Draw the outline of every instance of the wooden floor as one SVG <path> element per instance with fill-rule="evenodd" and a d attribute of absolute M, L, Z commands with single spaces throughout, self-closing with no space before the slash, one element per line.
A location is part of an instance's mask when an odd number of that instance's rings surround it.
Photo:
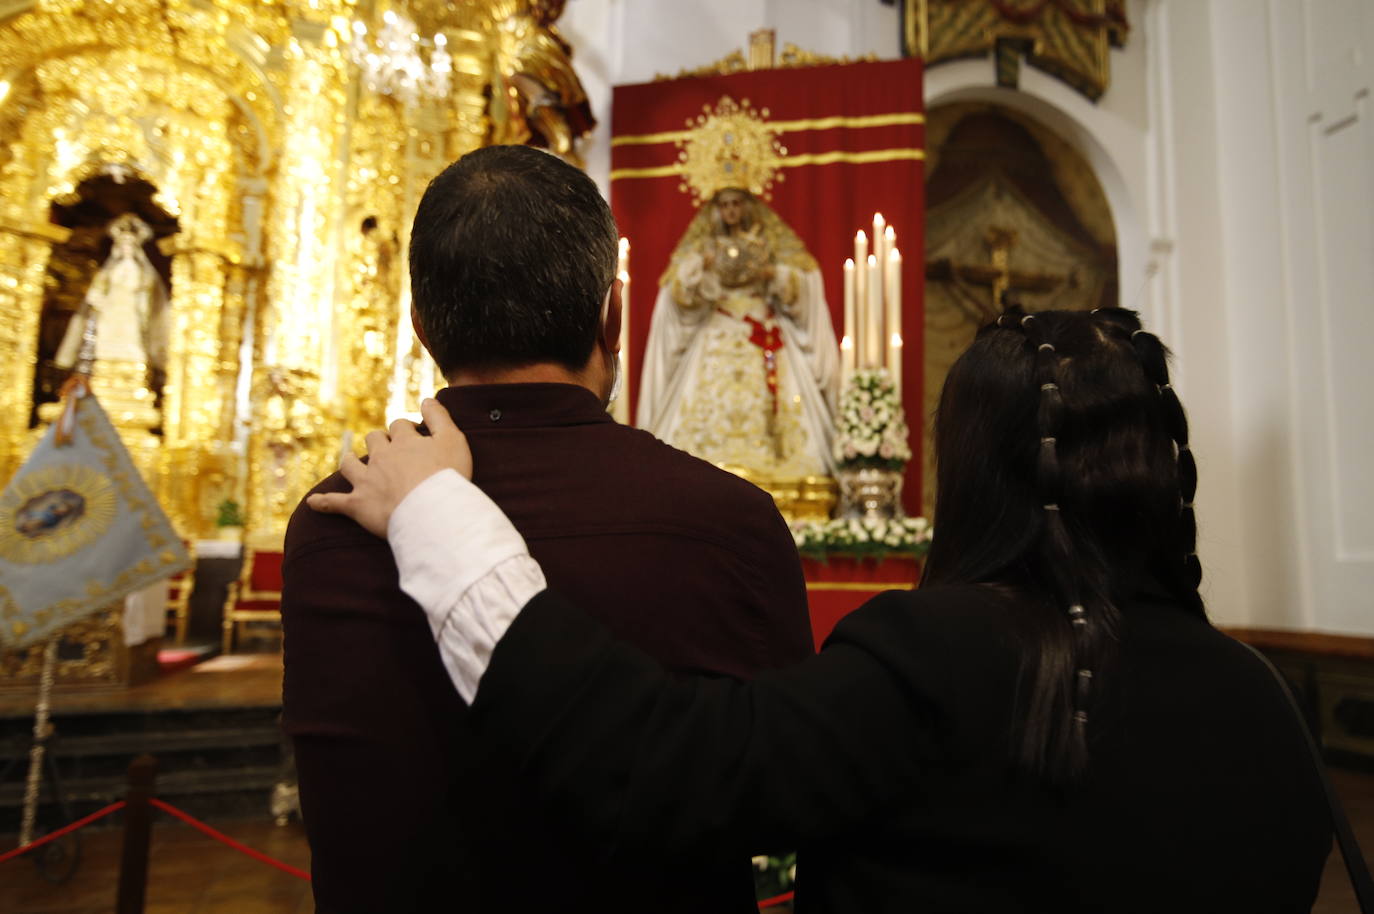
<path fill-rule="evenodd" d="M 1370 861 L 1374 846 L 1374 773 L 1332 770 L 1332 778 L 1366 859 Z M 1359 908 L 1338 850 L 1334 849 L 1328 860 L 1320 894 L 1313 908 L 1314 914 L 1357 914 Z"/>
<path fill-rule="evenodd" d="M 163 822 L 155 826 L 151 852 L 146 914 L 312 914 L 314 907 L 307 882 L 257 862 L 178 823 Z M 68 884 L 58 886 L 44 880 L 29 861 L 19 859 L 0 864 L 0 910 L 9 914 L 108 914 L 112 910 L 117 879 L 120 833 L 116 830 L 86 831 L 80 868 Z M 293 866 L 309 870 L 309 852 L 302 829 L 296 824 L 280 828 L 266 823 L 223 824 L 219 829 L 239 841 Z M 1374 775 L 1337 770 L 1335 779 L 1364 849 L 1374 848 Z M 1359 911 L 1337 852 L 1333 851 L 1314 914 L 1354 914 Z M 0 836 L 0 847 L 13 847 L 14 836 Z"/>
<path fill-rule="evenodd" d="M 155 825 L 150 855 L 145 914 L 313 914 L 314 906 L 308 882 L 261 863 L 180 823 L 165 822 Z M 32 863 L 22 858 L 0 864 L 0 910 L 9 914 L 110 914 L 114 906 L 118 876 L 121 833 L 116 828 L 84 832 L 79 866 L 69 882 L 57 886 L 45 880 Z M 220 824 L 219 830 L 242 843 L 300 869 L 309 869 L 309 852 L 302 829 L 297 824 L 279 828 L 269 823 Z M 14 847 L 13 835 L 0 838 L 0 847 Z"/>

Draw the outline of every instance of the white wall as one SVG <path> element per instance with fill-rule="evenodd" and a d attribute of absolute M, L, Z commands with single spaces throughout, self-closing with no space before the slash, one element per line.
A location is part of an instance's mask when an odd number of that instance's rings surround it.
<path fill-rule="evenodd" d="M 927 72 L 926 103 L 993 100 L 1033 116 L 1077 146 L 1098 173 L 1117 223 L 1123 305 L 1136 307 L 1176 352 L 1174 379 L 1190 415 L 1201 476 L 1197 501 L 1206 598 L 1213 618 L 1225 624 L 1374 634 L 1374 339 L 1374 34 L 1374 4 L 1366 0 L 1131 0 L 1129 44 L 1112 54 L 1113 86 L 1096 105 L 1052 77 L 1025 65 L 1018 91 L 998 88 L 989 59 L 944 64 Z M 573 0 L 562 22 L 602 125 L 587 149 L 591 173 L 606 184 L 610 87 L 708 63 L 745 44 L 749 30 L 773 26 L 783 41 L 832 55 L 897 56 L 898 11 L 871 0 Z"/>
<path fill-rule="evenodd" d="M 1216 0 L 1212 8 L 1218 106 L 1218 151 L 1226 284 L 1224 309 L 1232 355 L 1230 370 L 1235 477 L 1245 497 L 1240 506 L 1243 547 L 1252 565 L 1249 600 L 1259 624 L 1287 624 L 1374 634 L 1374 405 L 1374 129 L 1369 95 L 1374 86 L 1374 6 L 1363 0 L 1268 0 L 1265 5 L 1241 0 Z"/>

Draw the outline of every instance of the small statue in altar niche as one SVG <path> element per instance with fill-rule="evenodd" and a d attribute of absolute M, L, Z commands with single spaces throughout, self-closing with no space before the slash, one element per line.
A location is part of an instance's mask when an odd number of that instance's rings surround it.
<path fill-rule="evenodd" d="M 714 463 L 771 478 L 834 475 L 831 441 L 839 375 L 838 348 L 817 264 L 795 232 L 760 199 L 741 189 L 724 189 L 703 205 L 674 251 L 655 304 L 641 378 L 637 423 L 668 443 Z"/>
<path fill-rule="evenodd" d="M 81 353 L 83 335 L 89 325 L 95 330 L 95 361 L 144 366 L 138 373 L 160 372 L 165 368 L 168 334 L 168 294 L 161 279 L 142 247 L 152 236 L 152 229 L 133 213 L 127 213 L 113 220 L 108 230 L 113 243 L 110 253 L 93 278 L 81 307 L 71 319 L 54 359 L 56 365 L 65 369 L 75 368 Z"/>
<path fill-rule="evenodd" d="M 499 41 L 497 71 L 509 81 L 508 92 L 492 99 L 493 143 L 529 144 L 544 148 L 579 168 L 586 167 L 576 148 L 576 141 L 597 126 L 584 88 L 572 65 L 572 47 L 560 34 L 555 24 L 563 11 L 567 0 L 521 0 L 512 4 L 504 18 L 497 14 Z"/>

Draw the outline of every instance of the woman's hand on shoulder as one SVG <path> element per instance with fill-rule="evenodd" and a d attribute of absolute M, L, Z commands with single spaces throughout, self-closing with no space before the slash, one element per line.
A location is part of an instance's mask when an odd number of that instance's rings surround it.
<path fill-rule="evenodd" d="M 435 399 L 425 399 L 420 409 L 430 435 L 421 436 L 416 425 L 408 420 L 397 420 L 385 431 L 373 431 L 366 436 L 368 459 L 366 464 L 351 453 L 344 457 L 339 470 L 354 488 L 348 493 L 317 493 L 307 497 L 307 504 L 316 511 L 347 515 L 376 536 L 385 537 L 391 514 L 410 492 L 433 475 L 446 469 L 454 469 L 466 478 L 472 478 L 472 456 L 466 438 L 453 422 L 448 412 Z"/>

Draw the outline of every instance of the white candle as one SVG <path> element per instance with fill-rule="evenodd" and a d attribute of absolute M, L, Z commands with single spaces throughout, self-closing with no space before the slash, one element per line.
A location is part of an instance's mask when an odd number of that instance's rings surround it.
<path fill-rule="evenodd" d="M 618 359 L 621 376 L 620 381 L 620 390 L 615 401 L 611 406 L 611 415 L 620 423 L 629 425 L 630 419 L 629 413 L 630 339 L 630 284 L 629 263 L 630 243 L 627 237 L 619 238 L 617 277 L 621 282 L 620 303 L 621 308 Z"/>
<path fill-rule="evenodd" d="M 884 248 L 885 232 L 886 223 L 882 213 L 875 213 L 873 217 L 872 236 L 873 252 L 877 257 L 880 269 L 885 268 L 886 260 L 886 252 Z"/>
<path fill-rule="evenodd" d="M 901 403 L 901 388 L 903 347 L 901 309 L 902 259 L 900 252 L 894 247 L 889 251 L 886 275 L 886 320 L 888 335 L 888 352 L 887 365 L 896 387 L 898 402 Z"/>
<path fill-rule="evenodd" d="M 856 355 L 856 367 L 863 365 L 866 350 L 864 339 L 867 327 L 867 287 L 865 266 L 868 256 L 868 243 L 866 234 L 861 230 L 855 234 L 854 245 L 855 283 L 854 287 L 856 316 L 853 341 Z"/>
<path fill-rule="evenodd" d="M 339 464 L 341 467 L 345 458 L 349 455 L 353 453 L 353 445 L 354 433 L 350 430 L 345 430 L 342 435 L 340 452 L 339 457 Z"/>
<path fill-rule="evenodd" d="M 629 407 L 630 345 L 630 275 L 627 269 L 617 275 L 622 284 L 620 300 L 621 308 L 621 318 L 618 359 L 621 374 L 620 389 L 611 409 L 612 417 L 622 424 L 630 424 Z"/>
<path fill-rule="evenodd" d="M 896 238 L 894 229 L 890 224 L 884 229 L 883 242 L 880 252 L 876 252 L 879 254 L 880 264 L 883 265 L 885 289 L 888 287 L 887 283 L 887 279 L 890 266 L 890 253 L 894 250 Z"/>
<path fill-rule="evenodd" d="M 873 369 L 881 366 L 883 357 L 881 352 L 883 336 L 882 330 L 883 310 L 882 304 L 883 292 L 880 269 L 875 255 L 869 254 L 867 262 L 867 279 L 866 322 L 864 338 L 863 367 Z"/>
<path fill-rule="evenodd" d="M 856 281 L 855 260 L 846 258 L 843 269 L 844 281 L 844 328 L 841 343 L 842 380 L 851 376 L 855 368 L 855 355 L 854 340 L 856 315 L 856 294 L 855 285 Z"/>

